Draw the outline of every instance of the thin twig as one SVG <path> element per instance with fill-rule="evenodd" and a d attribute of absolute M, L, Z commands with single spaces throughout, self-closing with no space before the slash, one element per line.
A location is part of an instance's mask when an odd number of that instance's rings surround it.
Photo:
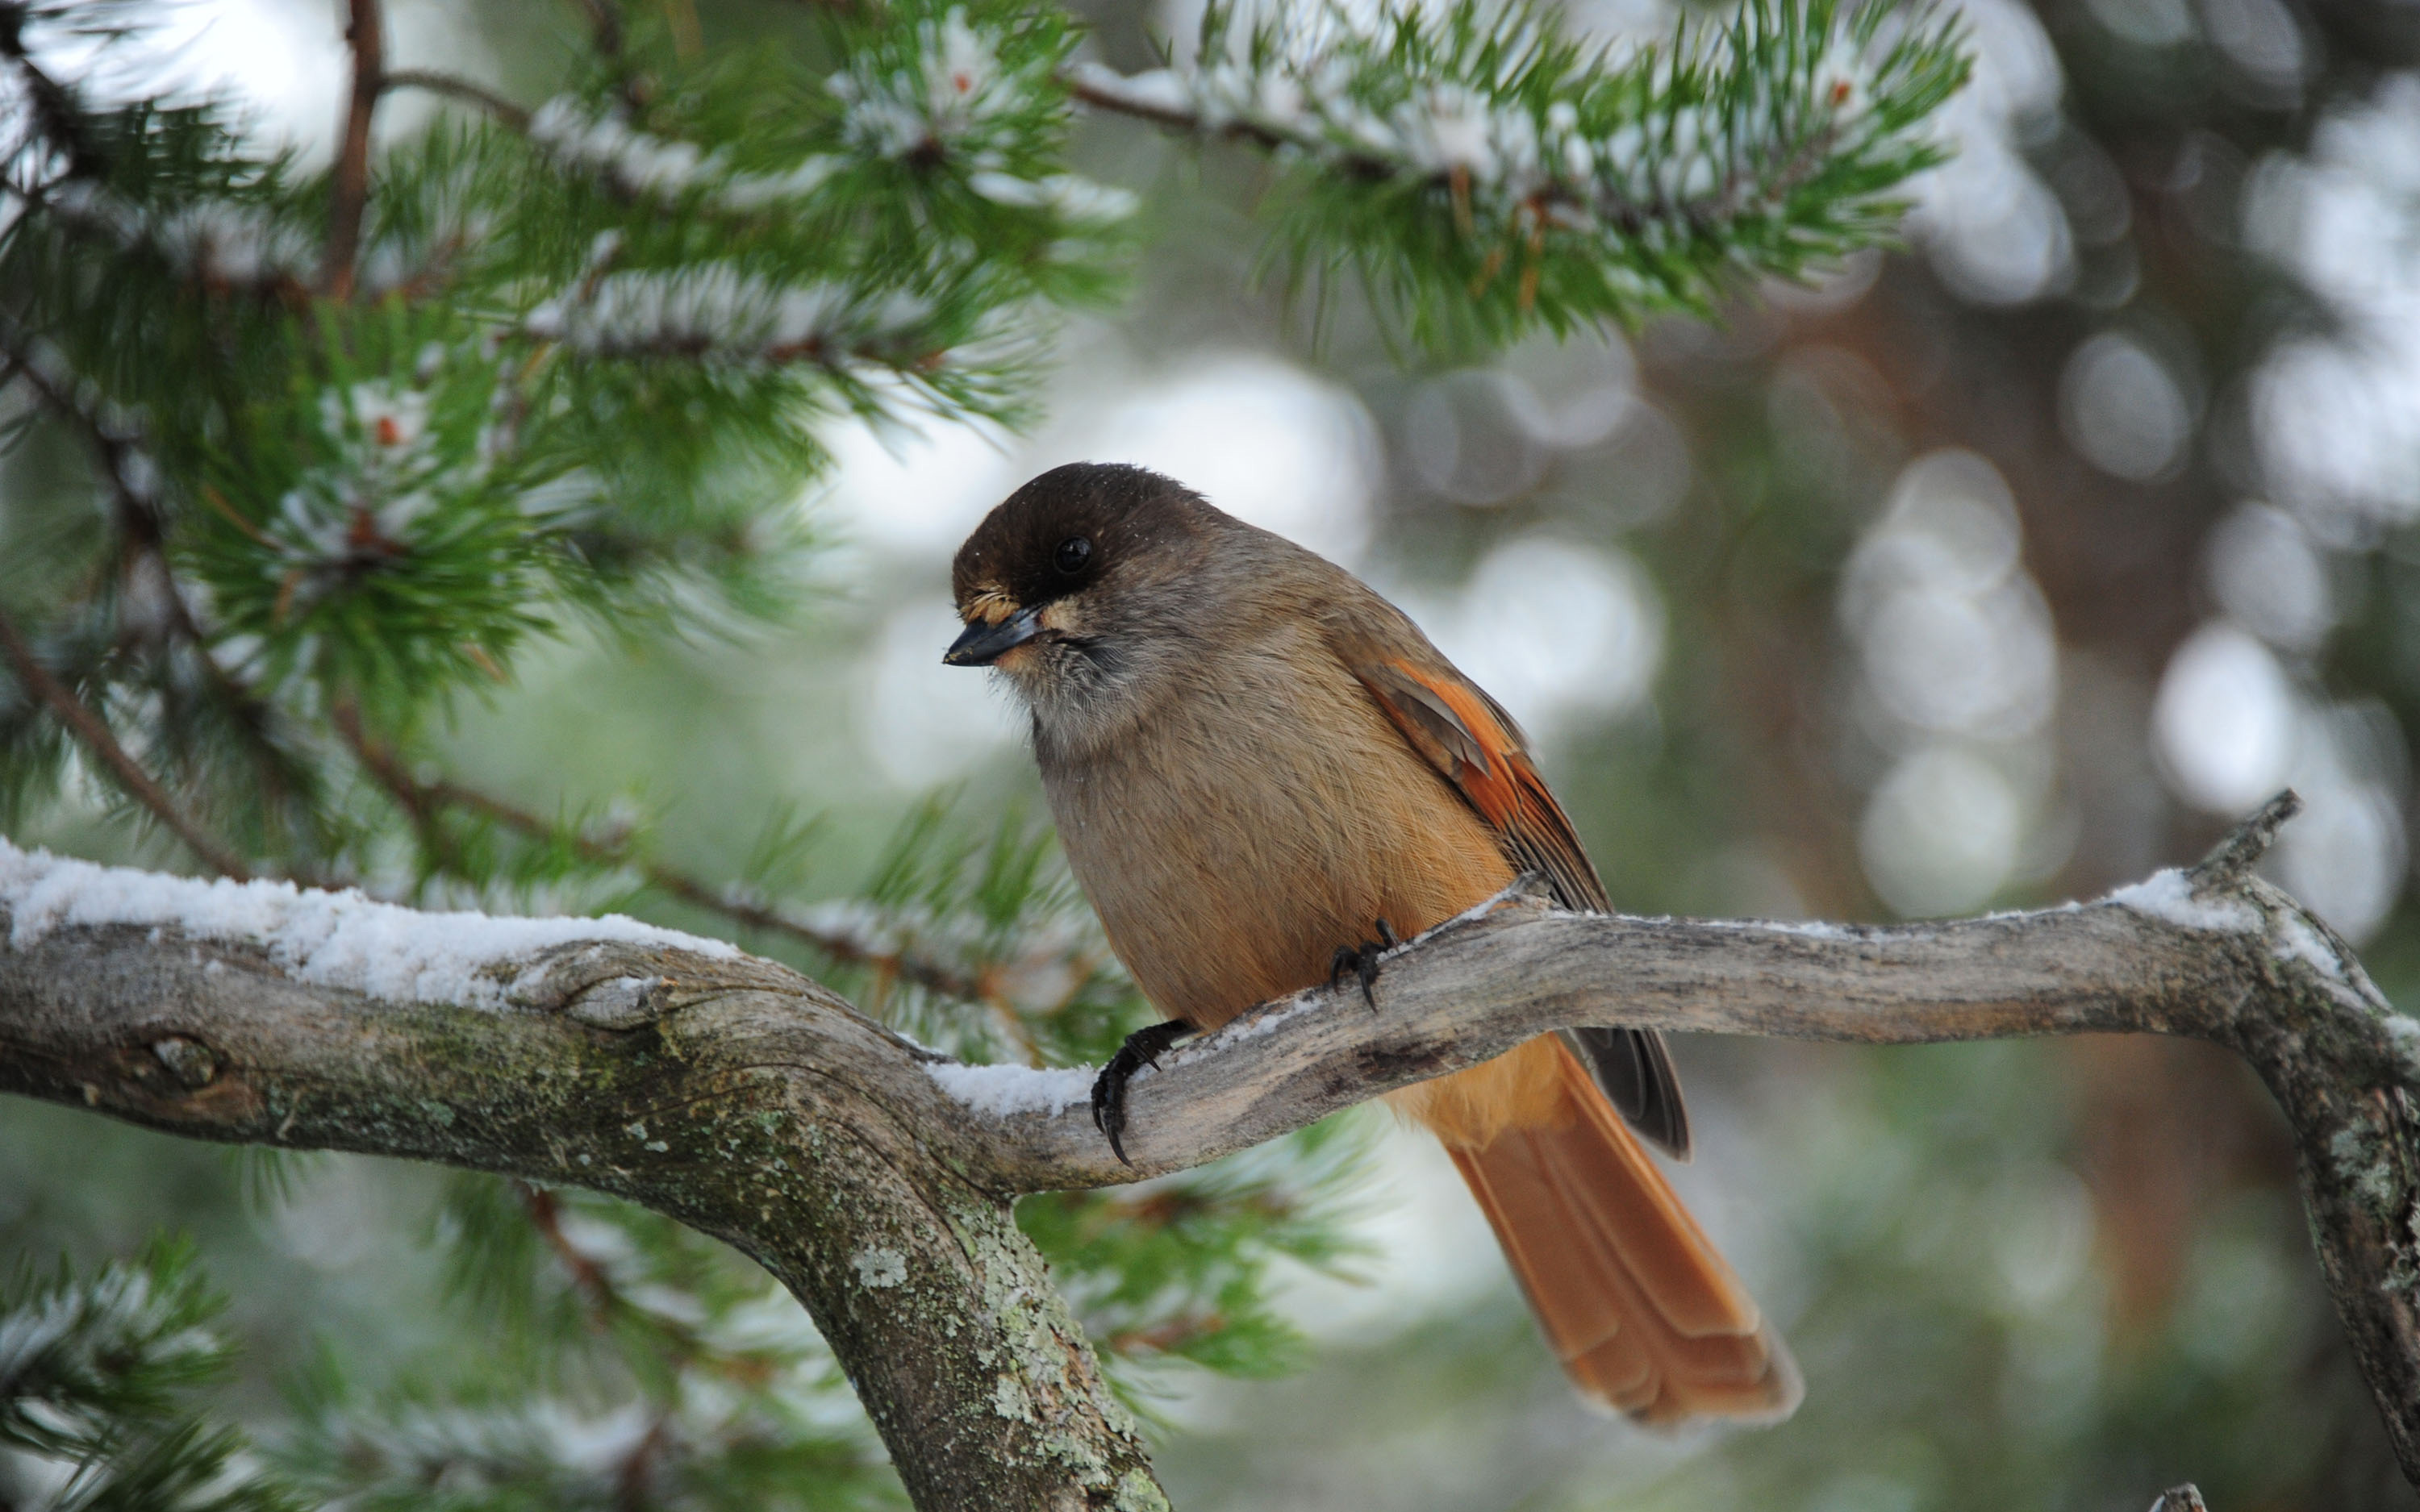
<path fill-rule="evenodd" d="M 1202 135 L 1217 134 L 1271 148 L 1296 144 L 1290 138 L 1272 130 L 1241 120 L 1228 121 L 1213 131 L 1198 113 L 1182 107 L 1156 104 L 1119 91 L 1109 83 L 1116 76 L 1107 69 L 1078 65 L 1063 71 L 1059 81 L 1073 100 L 1094 109 L 1143 120 L 1171 130 Z M 1357 161 L 1391 172 L 1391 166 L 1373 157 Z"/>
<path fill-rule="evenodd" d="M 693 61 L 703 54 L 705 45 L 703 32 L 693 0 L 661 0 L 666 24 L 672 35 L 676 54 L 683 61 Z"/>
<path fill-rule="evenodd" d="M 347 37 L 353 56 L 353 72 L 343 139 L 331 178 L 329 236 L 319 282 L 322 292 L 334 300 L 350 299 L 367 200 L 371 129 L 383 81 L 382 19 L 379 0 L 349 0 L 349 23 Z"/>
<path fill-rule="evenodd" d="M 520 1180 L 511 1182 L 532 1225 L 564 1266 L 589 1310 L 592 1326 L 601 1332 L 608 1326 L 616 1297 L 614 1287 L 601 1264 L 573 1243 L 561 1227 L 559 1200 L 551 1191 Z"/>
<path fill-rule="evenodd" d="M 240 731 L 260 776 L 266 806 L 273 810 L 291 799 L 293 785 L 285 756 L 273 732 L 274 717 L 267 702 L 229 673 L 209 652 L 208 639 L 178 587 L 165 549 L 164 531 L 158 506 L 132 480 L 137 473 L 156 471 L 137 436 L 81 402 L 70 387 L 46 366 L 34 337 L 0 315 L 0 355 L 8 358 L 8 381 L 23 376 L 47 409 L 83 435 L 113 493 L 113 513 L 123 545 L 120 571 L 130 579 L 141 569 L 156 572 L 167 628 L 199 663 L 205 681 Z M 223 514 L 243 523 L 212 489 L 204 494 Z"/>
<path fill-rule="evenodd" d="M 387 91 L 411 87 L 473 105 L 516 131 L 526 131 L 531 119 L 531 111 L 472 81 L 440 71 L 415 69 L 392 70 L 382 75 L 381 87 Z"/>
<path fill-rule="evenodd" d="M 587 1313 L 590 1326 L 601 1335 L 613 1327 L 617 1312 L 632 1310 L 642 1313 L 663 1338 L 667 1355 L 675 1369 L 703 1366 L 726 1379 L 761 1381 L 763 1367 L 741 1351 L 716 1346 L 691 1323 L 640 1306 L 616 1284 L 608 1262 L 582 1247 L 563 1225 L 563 1204 L 553 1190 L 521 1180 L 509 1181 L 521 1203 L 525 1215 L 570 1277 Z"/>
<path fill-rule="evenodd" d="M 0 611 L 0 656 L 4 655 L 20 684 L 47 705 L 54 717 L 111 771 L 124 790 L 177 835 L 199 859 L 221 875 L 239 881 L 250 881 L 250 870 L 178 809 L 165 791 L 121 746 L 101 717 L 80 701 L 70 688 L 42 666 L 11 617 Z"/>
<path fill-rule="evenodd" d="M 2303 801 L 2296 793 L 2289 789 L 2277 795 L 2226 835 L 2193 871 L 2197 887 L 2237 887 L 2273 844 L 2281 826 L 2302 810 Z"/>

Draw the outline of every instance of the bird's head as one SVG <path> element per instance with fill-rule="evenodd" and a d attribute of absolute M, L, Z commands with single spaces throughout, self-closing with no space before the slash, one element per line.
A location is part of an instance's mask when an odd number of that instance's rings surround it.
<path fill-rule="evenodd" d="M 1224 594 L 1219 579 L 1252 551 L 1255 532 L 1226 516 L 1171 479 L 1135 466 L 1071 463 L 1034 477 L 991 512 L 956 553 L 953 571 L 955 605 L 966 628 L 943 657 L 951 665 L 993 667 L 1034 712 L 1040 731 L 1072 722 L 1095 725 L 1214 634 Z"/>

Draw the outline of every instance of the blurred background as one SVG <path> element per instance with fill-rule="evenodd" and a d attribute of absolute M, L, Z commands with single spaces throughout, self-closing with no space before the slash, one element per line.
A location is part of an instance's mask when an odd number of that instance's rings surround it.
<path fill-rule="evenodd" d="M 1033 471 L 1076 458 L 1146 463 L 1363 574 L 1526 723 L 1621 906 L 1639 912 L 1890 920 L 2087 897 L 2198 854 L 2233 818 L 2289 783 L 2309 805 L 2275 853 L 2273 874 L 2353 940 L 2398 1005 L 2420 1009 L 2409 735 L 2420 697 L 2420 7 L 2407 0 L 1964 0 L 1978 71 L 1947 119 L 1958 157 L 1924 179 L 1905 248 L 1699 321 L 1532 342 L 1479 365 L 1424 364 L 1339 309 L 1320 322 L 1262 277 L 1255 158 L 1185 150 L 1129 122 L 1085 125 L 1085 171 L 1142 195 L 1144 250 L 1131 300 L 1069 328 L 1034 431 L 831 429 L 839 469 L 796 504 L 827 540 L 814 609 L 796 626 L 647 651 L 573 640 L 525 657 L 512 696 L 462 710 L 442 743 L 452 767 L 534 807 L 628 802 L 657 814 L 668 855 L 727 873 L 776 806 L 825 816 L 819 857 L 845 882 L 936 789 L 975 819 L 1040 803 L 1008 706 L 981 675 L 946 669 L 949 553 L 987 507 Z M 1354 1220 L 1373 1248 L 1355 1283 L 1302 1273 L 1280 1300 L 1319 1346 L 1302 1372 L 1274 1382 L 1170 1375 L 1157 1435 L 1166 1484 L 1182 1508 L 2129 1509 L 2192 1477 L 2219 1512 L 2411 1505 L 2328 1305 L 2299 1214 L 2284 1126 L 2250 1075 L 2217 1051 L 2145 1038 L 1891 1050 L 1693 1040 L 1678 1047 L 1702 1134 L 1683 1189 L 1800 1351 L 1807 1405 L 1782 1427 L 1668 1439 L 1589 1415 L 1571 1398 L 1442 1153 L 1365 1111 L 1379 1155 Z M 431 1174 L 363 1160 L 312 1165 L 287 1202 L 247 1205 L 217 1153 L 19 1102 L 0 1108 L 0 1247 L 119 1254 L 163 1221 L 194 1231 L 235 1307 L 256 1397 L 319 1349 L 366 1374 L 429 1343 Z M 260 131 L 325 158 L 347 66 L 332 0 L 214 0 L 185 5 L 155 47 L 194 87 L 244 97 Z M 579 35 L 569 6 L 395 0 L 390 64 L 444 68 L 539 99 Z M 1133 70 L 1196 15 L 1167 5 L 1084 4 L 1101 57 Z M 716 46 L 791 23 L 790 6 L 697 3 L 696 21 Z M 1652 0 L 1569 8 L 1606 35 L 1668 25 Z M 105 852 L 70 813 L 23 841 Z M 381 121 L 408 132 L 430 107 L 405 98 Z"/>

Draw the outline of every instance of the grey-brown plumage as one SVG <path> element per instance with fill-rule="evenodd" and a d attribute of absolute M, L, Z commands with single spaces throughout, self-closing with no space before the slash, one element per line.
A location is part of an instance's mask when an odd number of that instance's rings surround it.
<path fill-rule="evenodd" d="M 957 554 L 953 585 L 967 628 L 949 659 L 996 667 L 1031 712 L 1034 750 L 1070 865 L 1140 988 L 1169 1017 L 1203 1029 L 1328 977 L 1339 948 L 1435 926 L 1534 871 L 1568 907 L 1605 909 L 1603 887 L 1509 716 L 1458 672 L 1402 612 L 1348 574 L 1290 542 L 1229 517 L 1172 481 L 1132 467 L 1079 464 L 1043 473 L 993 511 Z M 1656 1422 L 1699 1413 L 1774 1416 L 1796 1403 L 1796 1373 L 1744 1291 L 1624 1127 L 1685 1156 L 1688 1122 L 1661 1037 L 1610 1027 L 1538 1040 L 1483 1066 L 1394 1094 L 1397 1106 L 1438 1133 L 1472 1183 L 1567 1367 L 1591 1395 Z"/>

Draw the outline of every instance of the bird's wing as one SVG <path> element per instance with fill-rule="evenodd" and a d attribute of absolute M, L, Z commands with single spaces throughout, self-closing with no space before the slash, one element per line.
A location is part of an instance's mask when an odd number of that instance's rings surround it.
<path fill-rule="evenodd" d="M 1440 656 L 1412 653 L 1370 638 L 1351 637 L 1337 644 L 1339 654 L 1410 745 L 1445 777 L 1494 830 L 1513 864 L 1542 873 L 1564 907 L 1610 913 L 1610 901 L 1568 817 L 1536 768 L 1525 737 L 1509 713 Z M 1688 1124 L 1675 1072 L 1662 1037 L 1652 1031 L 1591 1027 L 1564 1031 L 1563 1038 L 1629 1124 L 1677 1158 L 1688 1158 Z"/>
<path fill-rule="evenodd" d="M 1352 662 L 1352 671 L 1407 740 L 1497 832 L 1509 856 L 1524 869 L 1540 872 L 1564 907 L 1610 912 L 1609 900 L 1567 816 L 1539 774 L 1517 725 L 1487 694 L 1451 669 L 1402 656 Z"/>

